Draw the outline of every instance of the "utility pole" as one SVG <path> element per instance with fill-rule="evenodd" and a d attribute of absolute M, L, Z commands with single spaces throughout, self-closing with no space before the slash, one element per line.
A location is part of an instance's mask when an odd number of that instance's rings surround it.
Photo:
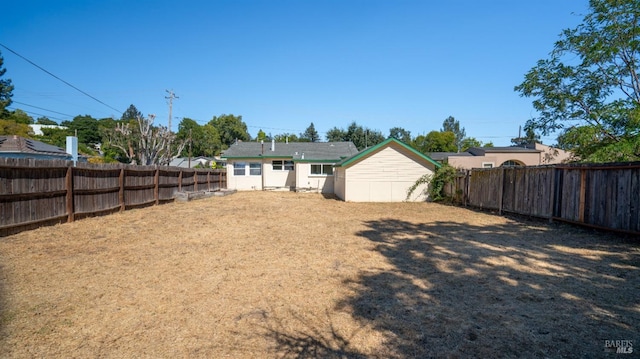
<path fill-rule="evenodd" d="M 179 97 L 175 95 L 175 93 L 171 90 L 165 90 L 169 95 L 170 96 L 165 96 L 165 99 L 168 99 L 169 105 L 169 110 L 168 125 L 168 129 L 170 133 L 171 131 L 172 111 L 172 103 L 173 99 L 178 99 Z"/>
<path fill-rule="evenodd" d="M 177 99 L 178 98 L 172 90 L 165 90 L 169 95 L 170 96 L 165 96 L 165 99 L 168 99 L 169 105 L 168 129 L 169 138 L 168 143 L 167 154 L 168 152 L 167 166 L 171 161 L 172 157 L 171 148 L 171 137 L 172 131 L 171 127 L 172 115 L 172 103 L 173 99 Z"/>

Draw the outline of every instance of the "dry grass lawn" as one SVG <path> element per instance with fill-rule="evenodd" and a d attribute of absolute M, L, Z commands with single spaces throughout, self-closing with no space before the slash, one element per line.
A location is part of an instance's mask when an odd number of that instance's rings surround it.
<path fill-rule="evenodd" d="M 428 203 L 361 204 L 341 202 L 314 194 L 263 192 L 241 192 L 230 196 L 151 207 L 34 230 L 0 239 L 0 357 L 129 358 L 255 358 L 334 357 L 338 358 L 477 357 L 589 357 L 612 356 L 604 351 L 604 340 L 634 340 L 636 354 L 640 349 L 640 253 L 638 242 L 569 226 L 516 220 L 454 207 Z"/>

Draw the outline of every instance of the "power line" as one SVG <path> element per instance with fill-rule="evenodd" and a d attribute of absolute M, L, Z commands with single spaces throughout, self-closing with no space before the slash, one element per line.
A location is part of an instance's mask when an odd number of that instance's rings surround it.
<path fill-rule="evenodd" d="M 38 109 L 65 116 L 72 117 L 72 118 L 75 116 L 67 114 L 51 110 L 36 106 L 24 103 L 17 101 L 12 101 L 12 103 L 20 104 L 25 106 L 32 107 Z"/>
<path fill-rule="evenodd" d="M 50 72 L 47 70 L 36 64 L 32 61 L 4 45 L 4 44 L 0 43 L 0 47 L 1 46 L 17 56 L 21 58 L 37 68 L 74 89 L 90 98 L 107 107 L 119 113 L 123 112 L 107 104 L 93 96 L 80 89 Z"/>
<path fill-rule="evenodd" d="M 13 108 L 13 106 L 9 106 L 8 109 L 19 110 L 23 111 L 25 113 L 32 115 L 34 115 L 46 117 L 50 119 L 61 121 L 65 121 L 63 119 L 51 116 L 48 116 L 43 114 L 30 111 L 20 110 L 22 109 Z"/>

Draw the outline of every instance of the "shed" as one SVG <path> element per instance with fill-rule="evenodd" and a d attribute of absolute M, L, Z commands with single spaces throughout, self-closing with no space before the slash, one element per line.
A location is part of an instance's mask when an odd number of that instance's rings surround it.
<path fill-rule="evenodd" d="M 427 199 L 423 192 L 428 183 L 416 188 L 411 197 L 407 198 L 409 188 L 413 186 L 419 178 L 426 174 L 433 174 L 440 164 L 397 139 L 389 138 L 381 143 L 364 150 L 353 156 L 345 159 L 335 165 L 334 178 L 334 192 L 341 200 L 356 202 L 390 202 L 413 201 L 423 201 Z"/>

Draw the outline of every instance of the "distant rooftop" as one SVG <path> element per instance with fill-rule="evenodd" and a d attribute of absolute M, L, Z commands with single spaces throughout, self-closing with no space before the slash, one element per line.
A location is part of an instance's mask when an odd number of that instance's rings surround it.
<path fill-rule="evenodd" d="M 4 153 L 27 154 L 33 154 L 51 156 L 64 157 L 65 159 L 70 158 L 70 155 L 62 148 L 31 139 L 29 139 L 13 135 L 15 136 L 0 136 L 0 154 Z"/>
<path fill-rule="evenodd" d="M 277 142 L 273 144 L 269 142 L 262 143 L 258 142 L 240 142 L 231 145 L 228 149 L 224 151 L 221 157 L 230 159 L 237 158 L 290 158 L 294 160 L 334 160 L 338 161 L 344 158 L 349 157 L 358 153 L 356 146 L 351 142 L 291 142 L 287 143 Z"/>

